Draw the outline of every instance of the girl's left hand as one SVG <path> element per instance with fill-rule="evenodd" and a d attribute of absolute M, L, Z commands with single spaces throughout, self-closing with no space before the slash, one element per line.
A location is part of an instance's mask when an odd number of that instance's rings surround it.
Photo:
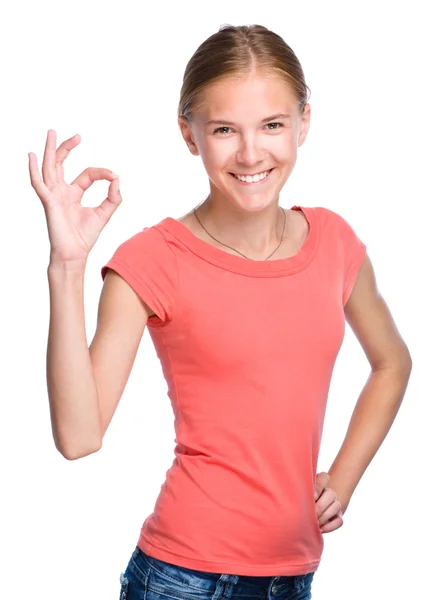
<path fill-rule="evenodd" d="M 322 472 L 316 475 L 316 485 L 315 489 L 317 496 L 315 497 L 316 505 L 316 512 L 321 531 L 323 533 L 331 532 L 339 528 L 343 525 L 343 510 L 341 504 L 337 498 L 336 492 L 333 489 L 326 487 L 330 477 L 329 473 Z"/>

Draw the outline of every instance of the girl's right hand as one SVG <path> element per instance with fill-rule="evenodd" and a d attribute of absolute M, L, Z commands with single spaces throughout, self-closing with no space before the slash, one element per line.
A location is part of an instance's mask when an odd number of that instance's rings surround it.
<path fill-rule="evenodd" d="M 43 182 L 37 167 L 37 156 L 33 153 L 29 153 L 29 167 L 31 184 L 42 202 L 45 211 L 51 248 L 50 261 L 58 262 L 85 261 L 104 227 L 122 201 L 119 186 L 118 176 L 108 169 L 88 167 L 69 185 L 64 180 L 63 163 L 69 153 L 80 141 L 79 134 L 66 140 L 56 149 L 56 130 L 48 130 L 42 168 Z M 82 207 L 80 203 L 84 193 L 95 181 L 104 179 L 110 181 L 108 196 L 98 207 Z"/>

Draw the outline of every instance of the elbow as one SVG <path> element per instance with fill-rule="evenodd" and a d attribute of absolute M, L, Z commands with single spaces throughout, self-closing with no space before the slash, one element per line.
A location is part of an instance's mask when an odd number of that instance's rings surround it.
<path fill-rule="evenodd" d="M 403 375 L 409 378 L 412 370 L 413 364 L 412 358 L 408 349 L 405 345 L 402 350 L 394 355 L 392 354 L 377 361 L 376 363 L 372 364 L 372 371 L 385 370 L 387 369 Z"/>
<path fill-rule="evenodd" d="M 406 346 L 406 351 L 404 357 L 402 361 L 402 367 L 409 377 L 412 370 L 413 364 L 413 363 L 411 355 L 407 347 Z"/>
<path fill-rule="evenodd" d="M 102 448 L 102 444 L 98 445 L 95 445 L 86 449 L 76 450 L 71 449 L 57 448 L 60 453 L 66 460 L 73 461 L 87 456 L 93 454 L 97 452 Z"/>
<path fill-rule="evenodd" d="M 97 452 L 102 448 L 102 438 L 99 436 L 85 436 L 80 439 L 77 439 L 77 443 L 75 443 L 71 436 L 62 436 L 60 432 L 53 426 L 53 438 L 55 446 L 59 453 L 67 460 L 71 461 L 76 460 Z"/>

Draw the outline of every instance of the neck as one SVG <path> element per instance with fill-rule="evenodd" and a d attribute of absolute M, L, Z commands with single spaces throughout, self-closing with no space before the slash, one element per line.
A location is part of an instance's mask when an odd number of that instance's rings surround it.
<path fill-rule="evenodd" d="M 276 201 L 262 210 L 253 212 L 245 211 L 225 201 L 217 202 L 210 195 L 204 202 L 195 209 L 198 217 L 202 224 L 209 233 L 222 243 L 231 246 L 248 255 L 261 255 L 271 253 L 281 241 L 285 218 L 283 211 Z"/>

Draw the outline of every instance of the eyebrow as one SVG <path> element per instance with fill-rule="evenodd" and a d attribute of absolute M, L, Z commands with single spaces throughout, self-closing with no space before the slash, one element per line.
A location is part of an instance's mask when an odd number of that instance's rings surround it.
<path fill-rule="evenodd" d="M 264 123 L 279 118 L 288 118 L 291 116 L 288 114 L 283 113 L 279 113 L 263 119 L 262 119 L 261 123 Z M 218 119 L 212 119 L 214 120 L 207 121 L 206 125 L 215 124 L 237 125 L 235 123 L 230 121 Z"/>

